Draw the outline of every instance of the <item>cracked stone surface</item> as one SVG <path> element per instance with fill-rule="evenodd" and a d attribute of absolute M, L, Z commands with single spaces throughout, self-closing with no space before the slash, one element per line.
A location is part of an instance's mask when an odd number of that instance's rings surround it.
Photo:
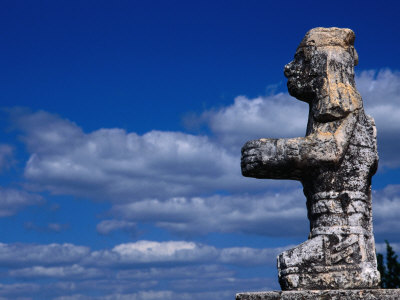
<path fill-rule="evenodd" d="M 247 293 L 241 293 L 236 295 L 236 300 L 312 300 L 359 300 L 396 300 L 400 299 L 400 289 L 370 289 L 368 290 L 328 290 L 290 291 L 283 292 L 281 291 L 261 292 Z"/>
<path fill-rule="evenodd" d="M 244 176 L 262 179 L 288 179 L 300 181 L 303 185 L 310 225 L 310 232 L 308 240 L 296 247 L 281 253 L 278 257 L 279 282 L 283 290 L 373 289 L 379 287 L 380 277 L 377 267 L 372 226 L 371 179 L 377 170 L 378 160 L 375 124 L 373 118 L 365 114 L 362 99 L 356 88 L 354 78 L 354 67 L 358 62 L 358 56 L 354 46 L 355 35 L 351 29 L 331 28 L 314 28 L 307 33 L 298 47 L 293 61 L 285 66 L 284 73 L 288 80 L 287 84 L 290 95 L 309 104 L 309 114 L 307 128 L 305 137 L 282 139 L 263 138 L 247 142 L 242 149 L 241 169 Z M 244 299 L 265 299 L 263 298 L 240 298 Z"/>

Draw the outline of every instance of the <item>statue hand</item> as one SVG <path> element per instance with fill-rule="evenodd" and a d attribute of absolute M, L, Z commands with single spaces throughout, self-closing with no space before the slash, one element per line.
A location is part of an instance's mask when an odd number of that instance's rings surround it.
<path fill-rule="evenodd" d="M 265 172 L 269 165 L 273 164 L 276 159 L 276 139 L 260 139 L 247 142 L 242 149 L 241 165 L 242 171 L 242 175 L 250 177 L 263 178 Z"/>

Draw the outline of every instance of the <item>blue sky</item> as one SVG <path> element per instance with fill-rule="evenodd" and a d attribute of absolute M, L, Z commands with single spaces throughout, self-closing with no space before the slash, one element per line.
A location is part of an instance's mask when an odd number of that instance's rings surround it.
<path fill-rule="evenodd" d="M 240 148 L 247 140 L 264 137 L 291 137 L 304 135 L 308 110 L 305 105 L 287 95 L 283 66 L 292 59 L 297 46 L 306 32 L 313 27 L 346 27 L 355 30 L 359 64 L 356 68 L 358 89 L 363 97 L 366 111 L 377 120 L 380 169 L 373 179 L 374 228 L 378 251 L 383 251 L 383 240 L 388 239 L 400 252 L 400 220 L 400 160 L 398 156 L 400 123 L 400 27 L 399 8 L 396 1 L 338 1 L 325 3 L 310 1 L 144 1 L 2 1 L 0 5 L 1 44 L 0 73 L 1 109 L 0 116 L 0 299 L 234 299 L 234 292 L 257 290 L 278 289 L 275 258 L 282 250 L 306 240 L 308 231 L 304 196 L 298 183 L 289 181 L 259 180 L 242 177 L 240 173 Z"/>

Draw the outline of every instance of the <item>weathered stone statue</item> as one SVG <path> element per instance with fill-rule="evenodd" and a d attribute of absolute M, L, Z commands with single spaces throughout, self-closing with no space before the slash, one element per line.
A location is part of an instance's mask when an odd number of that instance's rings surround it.
<path fill-rule="evenodd" d="M 279 255 L 278 260 L 279 280 L 282 290 L 370 289 L 379 288 L 380 276 L 377 268 L 374 239 L 372 229 L 371 192 L 371 179 L 377 169 L 378 161 L 375 124 L 373 118 L 365 114 L 361 97 L 356 88 L 354 78 L 354 67 L 358 62 L 358 55 L 354 48 L 355 35 L 351 29 L 329 28 L 314 28 L 307 33 L 297 49 L 294 60 L 285 66 L 284 73 L 288 80 L 287 84 L 290 95 L 309 104 L 309 113 L 306 136 L 301 138 L 279 139 L 270 139 L 264 138 L 247 142 L 242 149 L 241 167 L 243 176 L 270 179 L 290 179 L 300 181 L 304 188 L 310 225 L 309 239 L 300 245 Z"/>

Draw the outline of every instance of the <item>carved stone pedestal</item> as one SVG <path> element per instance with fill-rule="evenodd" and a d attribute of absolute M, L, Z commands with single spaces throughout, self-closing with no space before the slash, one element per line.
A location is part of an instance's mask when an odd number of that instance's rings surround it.
<path fill-rule="evenodd" d="M 312 300 L 355 300 L 359 299 L 368 300 L 396 300 L 400 299 L 400 289 L 365 289 L 363 290 L 316 290 L 294 291 L 278 291 L 262 292 L 242 293 L 236 294 L 236 300 Z"/>

